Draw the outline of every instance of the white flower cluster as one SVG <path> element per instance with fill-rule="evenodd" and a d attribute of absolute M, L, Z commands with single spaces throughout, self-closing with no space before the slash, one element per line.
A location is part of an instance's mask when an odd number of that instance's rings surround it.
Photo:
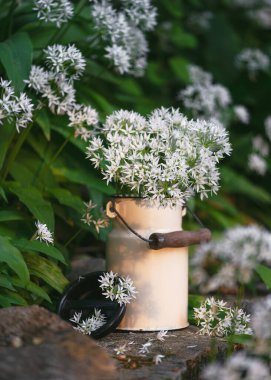
<path fill-rule="evenodd" d="M 131 299 L 136 298 L 137 291 L 133 285 L 133 281 L 128 277 L 130 276 L 124 277 L 120 276 L 116 273 L 110 271 L 100 276 L 99 280 L 101 289 L 103 290 L 103 295 L 111 300 L 116 300 L 120 305 L 130 303 Z"/>
<path fill-rule="evenodd" d="M 212 75 L 210 73 L 206 72 L 196 65 L 190 65 L 188 67 L 191 84 L 179 92 L 178 97 L 183 103 L 186 108 L 192 111 L 193 115 L 203 117 L 208 119 L 212 118 L 220 120 L 222 119 L 221 114 L 225 108 L 231 104 L 231 96 L 227 88 L 219 84 L 214 84 Z"/>
<path fill-rule="evenodd" d="M 181 204 L 194 193 L 199 193 L 201 198 L 207 197 L 211 193 L 216 193 L 218 189 L 219 174 L 217 164 L 224 155 L 229 155 L 231 151 L 227 131 L 221 126 L 211 121 L 207 122 L 202 120 L 189 120 L 176 109 L 168 109 L 163 108 L 154 110 L 146 119 L 137 113 L 123 110 L 117 111 L 108 116 L 99 136 L 92 138 L 87 149 L 87 156 L 94 165 L 99 168 L 108 183 L 113 181 L 123 188 L 129 189 L 130 195 L 141 196 L 157 200 L 162 204 L 176 205 Z"/>
<path fill-rule="evenodd" d="M 228 230 L 220 240 L 201 245 L 196 251 L 192 259 L 192 279 L 194 279 L 195 284 L 200 285 L 202 291 L 206 293 L 214 291 L 220 288 L 229 288 L 233 289 L 237 288 L 240 283 L 245 284 L 249 283 L 252 279 L 256 265 L 259 263 L 271 264 L 271 233 L 264 229 L 255 225 L 244 227 L 238 226 Z"/>
<path fill-rule="evenodd" d="M 257 25 L 265 29 L 271 29 L 271 4 L 268 6 L 264 6 L 261 8 L 252 10 L 247 12 L 248 17 L 254 21 Z"/>
<path fill-rule="evenodd" d="M 85 335 L 91 335 L 91 333 L 102 327 L 106 322 L 106 317 L 102 313 L 100 309 L 94 309 L 94 314 L 90 317 L 81 321 L 82 313 L 83 312 L 75 313 L 71 319 L 70 317 L 70 321 L 76 324 L 76 327 L 73 328 Z"/>
<path fill-rule="evenodd" d="M 196 321 L 198 326 L 200 327 L 199 334 L 202 335 L 216 336 L 220 337 L 232 335 L 245 334 L 252 335 L 252 330 L 249 326 L 250 319 L 250 315 L 248 315 L 241 309 L 228 307 L 224 301 L 220 300 L 216 300 L 212 297 L 202 302 L 201 306 L 198 308 L 194 308 L 194 317 Z"/>
<path fill-rule="evenodd" d="M 35 224 L 37 228 L 35 235 L 34 235 L 36 240 L 41 240 L 39 241 L 44 242 L 47 244 L 49 243 L 52 244 L 54 243 L 53 235 L 49 230 L 46 224 L 43 224 L 39 221 L 38 220 Z"/>
<path fill-rule="evenodd" d="M 151 5 L 151 0 L 120 0 L 121 8 L 119 11 L 113 7 L 112 1 L 108 0 L 90 0 L 91 6 L 91 12 L 96 29 L 99 33 L 106 44 L 106 53 L 105 57 L 111 61 L 117 71 L 121 74 L 127 73 L 132 75 L 139 76 L 143 75 L 146 64 L 146 55 L 148 51 L 147 41 L 143 32 L 152 30 L 156 24 L 156 8 Z"/>
<path fill-rule="evenodd" d="M 249 124 L 250 119 L 250 115 L 246 107 L 245 107 L 241 105 L 237 105 L 233 107 L 233 109 L 234 113 L 237 119 L 238 120 L 242 123 L 245 124 Z"/>
<path fill-rule="evenodd" d="M 4 80 L 0 77 L 0 125 L 2 125 L 5 120 L 9 123 L 15 123 L 17 131 L 20 132 L 20 128 L 26 128 L 32 120 L 33 112 L 33 105 L 30 100 L 25 93 L 22 93 L 18 96 L 15 95 L 14 89 L 9 81 Z"/>
<path fill-rule="evenodd" d="M 98 207 L 90 200 L 89 202 L 85 203 L 85 211 L 81 220 L 86 224 L 90 226 L 90 224 L 94 226 L 97 233 L 99 233 L 101 228 L 102 229 L 108 227 L 109 223 L 108 217 L 106 216 L 104 211 L 102 212 L 102 216 L 97 219 L 94 214 L 93 211 Z"/>
<path fill-rule="evenodd" d="M 43 20 L 47 22 L 55 23 L 58 28 L 64 23 L 73 17 L 73 6 L 71 1 L 67 0 L 35 0 L 34 10 L 37 11 L 37 15 L 38 19 Z"/>
<path fill-rule="evenodd" d="M 85 142 L 89 139 L 91 135 L 88 127 L 98 124 L 98 116 L 97 111 L 90 106 L 80 105 L 76 103 L 74 86 L 73 81 L 78 79 L 82 74 L 85 68 L 86 63 L 80 51 L 73 45 L 66 46 L 60 45 L 53 45 L 45 49 L 47 70 L 40 66 L 33 65 L 30 74 L 29 79 L 25 81 L 30 89 L 31 88 L 43 99 L 45 99 L 51 112 L 60 115 L 67 114 L 69 118 L 69 126 L 75 128 L 75 137 L 80 136 Z"/>
<path fill-rule="evenodd" d="M 243 50 L 237 55 L 236 60 L 236 65 L 238 68 L 247 70 L 251 78 L 255 78 L 255 75 L 260 71 L 268 71 L 270 64 L 270 60 L 268 56 L 260 50 L 258 49 L 254 49 L 248 48 Z"/>
<path fill-rule="evenodd" d="M 252 139 L 252 145 L 253 151 L 248 157 L 248 166 L 251 171 L 255 171 L 257 174 L 261 175 L 265 175 L 265 174 L 267 170 L 267 165 L 266 158 L 269 154 L 269 145 L 259 134 Z"/>
<path fill-rule="evenodd" d="M 217 363 L 208 365 L 203 372 L 202 378 L 205 380 L 252 380 L 256 379 L 263 380 L 271 380 L 270 370 L 263 360 L 249 355 L 245 352 L 237 352 L 227 359 L 224 365 Z"/>

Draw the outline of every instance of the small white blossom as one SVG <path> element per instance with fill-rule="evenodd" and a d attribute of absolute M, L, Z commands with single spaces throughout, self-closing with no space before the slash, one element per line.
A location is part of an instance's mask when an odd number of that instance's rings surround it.
<path fill-rule="evenodd" d="M 180 91 L 178 97 L 183 103 L 186 108 L 191 110 L 195 116 L 202 116 L 206 118 L 215 118 L 220 119 L 222 110 L 231 103 L 231 96 L 227 88 L 219 84 L 212 83 L 213 79 L 211 74 L 194 65 L 191 65 L 188 67 L 190 79 L 192 83 L 185 88 L 186 89 Z"/>
<path fill-rule="evenodd" d="M 252 330 L 249 326 L 250 316 L 245 314 L 245 313 L 242 309 L 234 308 L 227 307 L 225 302 L 216 300 L 212 297 L 202 302 L 201 306 L 198 308 L 194 308 L 194 317 L 197 323 L 200 328 L 199 333 L 200 335 L 219 336 L 221 337 L 236 334 L 245 334 L 252 335 Z"/>
<path fill-rule="evenodd" d="M 118 274 L 111 271 L 104 274 L 99 277 L 100 286 L 103 291 L 103 295 L 113 301 L 116 300 L 120 305 L 130 303 L 133 298 L 136 298 L 136 294 L 137 292 L 134 286 L 132 281 L 129 276 L 125 277 L 119 276 Z"/>
<path fill-rule="evenodd" d="M 205 380 L 252 380 L 256 379 L 263 380 L 271 380 L 270 371 L 267 365 L 260 359 L 253 357 L 248 356 L 247 352 L 237 352 L 227 359 L 224 365 L 219 364 L 217 363 L 208 365 L 203 372 L 202 378 Z"/>
<path fill-rule="evenodd" d="M 154 364 L 157 365 L 161 363 L 163 358 L 166 356 L 159 354 L 158 354 L 154 356 L 153 359 Z"/>
<path fill-rule="evenodd" d="M 40 20 L 44 20 L 46 22 L 50 22 L 55 23 L 58 28 L 64 23 L 69 22 L 67 21 L 73 17 L 73 6 L 71 1 L 67 0 L 35 0 L 35 5 L 33 9 L 37 12 L 37 16 Z"/>
<path fill-rule="evenodd" d="M 66 46 L 57 44 L 47 47 L 44 51 L 46 55 L 46 61 L 47 65 L 50 69 L 52 71 L 56 73 L 64 75 L 72 80 L 77 79 L 81 76 L 84 70 L 85 70 L 86 62 L 81 52 L 73 45 Z"/>
<path fill-rule="evenodd" d="M 271 328 L 270 330 L 271 322 L 271 296 L 269 295 L 262 301 L 257 302 L 254 307 L 253 309 L 252 318 L 252 326 L 254 333 L 257 338 L 257 339 L 264 340 L 271 339 Z"/>
<path fill-rule="evenodd" d="M 128 73 L 130 69 L 131 64 L 130 61 L 130 57 L 128 54 L 126 49 L 121 46 L 119 46 L 115 44 L 111 46 L 105 47 L 106 53 L 105 57 L 112 61 L 117 70 L 120 74 Z"/>
<path fill-rule="evenodd" d="M 266 71 L 269 69 L 270 61 L 269 57 L 260 50 L 258 49 L 250 49 L 248 48 L 243 50 L 237 55 L 236 60 L 236 64 L 238 68 L 241 68 L 246 69 L 251 76 L 254 77 L 257 72 L 262 71 Z"/>
<path fill-rule="evenodd" d="M 248 157 L 248 167 L 251 171 L 255 171 L 258 174 L 262 176 L 265 175 L 265 174 L 267 170 L 267 164 L 264 158 L 259 155 L 260 154 L 255 153 L 251 153 Z"/>
<path fill-rule="evenodd" d="M 37 228 L 35 239 L 38 240 L 46 242 L 47 245 L 49 243 L 52 244 L 54 243 L 53 235 L 49 230 L 46 224 L 42 224 L 41 222 L 37 221 L 35 224 Z"/>
<path fill-rule="evenodd" d="M 94 309 L 94 314 L 90 317 L 84 320 L 80 321 L 82 314 L 83 313 L 75 313 L 73 317 L 69 320 L 71 321 L 77 325 L 74 329 L 80 332 L 85 335 L 91 335 L 91 333 L 102 327 L 106 322 L 106 317 L 102 313 L 100 309 Z"/>
<path fill-rule="evenodd" d="M 140 347 L 138 352 L 141 354 L 144 354 L 149 353 L 149 348 L 150 348 L 152 344 L 150 341 L 146 343 L 141 345 L 141 347 Z"/>
<path fill-rule="evenodd" d="M 165 339 L 166 336 L 167 338 L 168 331 L 166 330 L 162 330 L 158 332 L 156 338 L 161 341 L 164 341 Z"/>
<path fill-rule="evenodd" d="M 244 106 L 240 105 L 235 105 L 233 111 L 234 109 L 234 113 L 237 119 L 244 124 L 248 124 L 250 120 L 250 116 L 248 111 Z"/>
<path fill-rule="evenodd" d="M 269 155 L 269 144 L 264 140 L 262 136 L 258 135 L 252 139 L 252 146 L 254 151 L 258 153 L 263 157 L 265 157 Z"/>
<path fill-rule="evenodd" d="M 116 355 L 124 355 L 127 349 L 127 345 L 126 343 L 124 344 L 119 346 L 115 348 L 114 347 L 114 351 L 116 352 Z"/>

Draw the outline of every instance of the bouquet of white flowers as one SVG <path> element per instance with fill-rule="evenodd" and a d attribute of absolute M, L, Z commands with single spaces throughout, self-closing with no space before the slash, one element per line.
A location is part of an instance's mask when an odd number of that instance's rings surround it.
<path fill-rule="evenodd" d="M 231 149 L 227 131 L 220 125 L 212 121 L 196 120 L 189 120 L 177 109 L 169 109 L 162 108 L 154 110 L 149 116 L 144 117 L 135 112 L 122 110 L 113 112 L 106 120 L 102 128 L 96 130 L 96 134 L 87 147 L 87 156 L 96 168 L 100 169 L 107 183 L 113 182 L 121 194 L 146 198 L 157 199 L 162 205 L 169 205 L 183 204 L 191 195 L 198 193 L 202 199 L 212 193 L 216 193 L 218 189 L 219 175 L 217 164 L 225 155 L 230 155 Z"/>

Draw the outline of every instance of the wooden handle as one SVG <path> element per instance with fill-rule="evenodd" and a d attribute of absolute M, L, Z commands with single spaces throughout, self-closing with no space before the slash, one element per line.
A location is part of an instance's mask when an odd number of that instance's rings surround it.
<path fill-rule="evenodd" d="M 195 231 L 178 231 L 162 234 L 164 233 L 155 233 L 151 234 L 149 238 L 150 242 L 149 243 L 149 248 L 157 250 L 163 248 L 172 248 L 183 247 L 210 241 L 211 237 L 211 231 L 206 228 Z"/>

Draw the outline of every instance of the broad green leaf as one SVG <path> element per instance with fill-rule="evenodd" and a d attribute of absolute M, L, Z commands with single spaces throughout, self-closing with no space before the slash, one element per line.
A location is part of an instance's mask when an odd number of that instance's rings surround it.
<path fill-rule="evenodd" d="M 45 300 L 46 300 L 51 303 L 52 302 L 49 296 L 45 291 L 45 290 L 33 282 L 30 281 L 30 282 L 25 285 L 18 279 L 15 279 L 14 277 L 13 282 L 14 286 L 19 287 L 17 288 L 22 288 L 28 291 Z"/>
<path fill-rule="evenodd" d="M 30 274 L 39 278 L 46 282 L 49 285 L 60 293 L 62 293 L 64 289 L 68 284 L 68 280 L 65 278 L 60 269 L 56 264 L 42 257 L 35 255 L 31 253 L 25 253 L 25 259 L 29 269 Z"/>
<path fill-rule="evenodd" d="M 99 108 L 108 114 L 112 113 L 115 109 L 115 107 L 111 104 L 110 104 L 106 98 L 99 93 L 92 90 L 87 91 L 92 98 L 95 103 L 98 107 Z"/>
<path fill-rule="evenodd" d="M 3 274 L 0 274 L 0 287 L 2 287 L 6 288 L 10 290 L 15 290 L 10 280 L 12 280 L 9 277 Z"/>
<path fill-rule="evenodd" d="M 24 80 L 28 79 L 31 67 L 32 61 L 32 46 L 31 41 L 27 33 L 17 33 L 7 40 L 1 43 L 0 44 L 0 60 L 6 72 L 8 77 L 15 89 L 16 93 L 20 93 L 24 89 L 25 85 Z"/>
<path fill-rule="evenodd" d="M 20 220 L 24 220 L 24 217 L 18 211 L 10 210 L 2 210 L 4 211 L 0 211 L 0 222 L 13 221 Z"/>
<path fill-rule="evenodd" d="M 58 201 L 59 203 L 63 205 L 68 206 L 76 210 L 77 212 L 82 213 L 84 208 L 84 204 L 82 200 L 77 196 L 73 194 L 68 190 L 60 188 L 48 188 L 47 191 L 51 193 Z"/>
<path fill-rule="evenodd" d="M 59 261 L 65 264 L 66 263 L 64 258 L 62 254 L 58 249 L 51 245 L 47 245 L 46 243 L 41 242 L 37 240 L 31 240 L 22 239 L 18 240 L 13 240 L 12 243 L 19 249 L 23 252 L 32 251 L 34 251 L 42 253 Z"/>
<path fill-rule="evenodd" d="M 111 195 L 115 192 L 114 188 L 110 185 L 107 185 L 106 182 L 99 178 L 93 173 L 93 169 L 90 167 L 88 171 L 82 166 L 78 166 L 77 168 L 73 168 L 66 166 L 62 166 L 55 164 L 52 169 L 55 174 L 59 176 L 63 176 L 70 181 L 80 184 L 82 184 L 103 192 L 103 193 Z"/>
<path fill-rule="evenodd" d="M 54 214 L 53 209 L 50 203 L 44 199 L 38 189 L 32 186 L 24 187 L 19 184 L 20 183 L 14 182 L 9 182 L 8 185 L 9 190 L 15 194 L 20 200 L 31 212 L 35 217 L 38 220 L 42 223 L 45 223 L 50 231 L 53 232 L 54 230 Z"/>
<path fill-rule="evenodd" d="M 49 141 L 50 141 L 50 135 L 51 125 L 49 117 L 47 113 L 43 108 L 42 110 L 40 110 L 36 118 L 36 121 L 37 123 L 41 128 L 44 134 L 45 138 Z"/>
<path fill-rule="evenodd" d="M 3 187 L 0 186 L 0 195 L 5 202 L 8 203 L 8 201 L 4 190 Z"/>
<path fill-rule="evenodd" d="M 14 125 L 13 125 L 6 123 L 5 124 L 5 125 L 1 127 L 0 149 L 0 169 L 3 167 L 4 161 L 12 140 L 16 132 Z"/>
<path fill-rule="evenodd" d="M 4 296 L 9 303 L 9 306 L 12 305 L 27 306 L 28 304 L 26 300 L 20 295 L 19 294 L 9 290 L 5 290 L 2 294 L 2 296 Z"/>
<path fill-rule="evenodd" d="M 268 267 L 264 265 L 258 264 L 255 269 L 257 273 L 263 281 L 267 288 L 270 289 L 271 289 L 271 268 Z"/>
<path fill-rule="evenodd" d="M 7 264 L 18 276 L 21 280 L 25 283 L 29 281 L 29 272 L 23 257 L 21 253 L 16 247 L 11 244 L 9 238 L 2 236 L 0 236 L 0 262 L 3 262 Z"/>
<path fill-rule="evenodd" d="M 238 174 L 232 169 L 225 166 L 221 168 L 221 182 L 222 182 L 221 186 L 225 193 L 234 194 L 240 194 L 245 195 L 249 198 L 253 199 L 255 201 L 259 201 L 269 203 L 271 202 L 271 195 L 266 191 L 260 187 L 256 186 L 247 179 L 238 173 Z"/>

